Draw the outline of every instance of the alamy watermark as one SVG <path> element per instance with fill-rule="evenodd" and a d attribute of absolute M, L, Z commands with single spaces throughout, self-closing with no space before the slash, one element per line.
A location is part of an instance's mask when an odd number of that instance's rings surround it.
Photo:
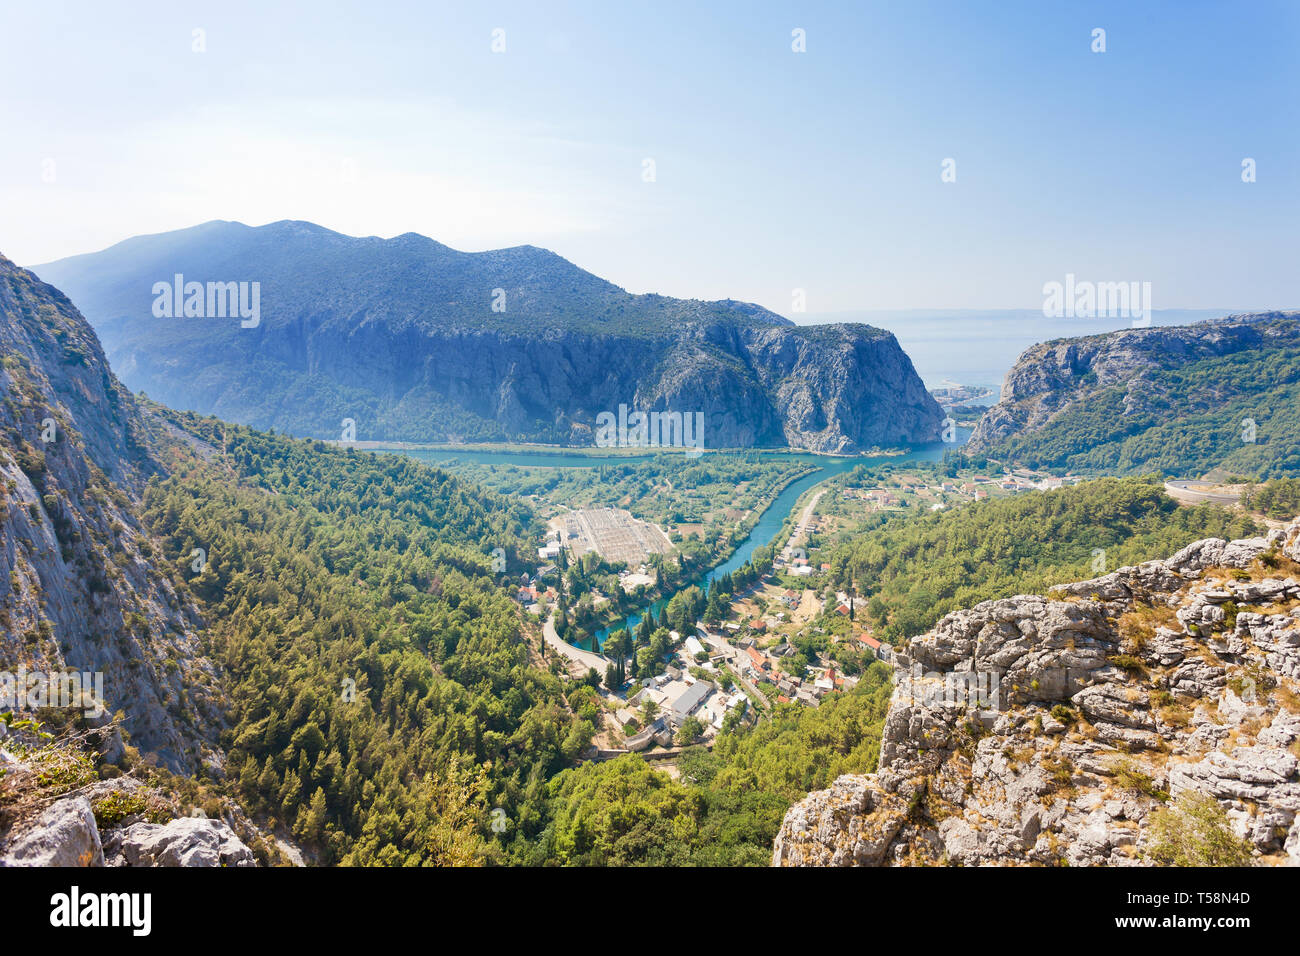
<path fill-rule="evenodd" d="M 160 281 L 153 284 L 152 293 L 155 297 L 152 309 L 153 315 L 158 318 L 241 318 L 241 328 L 254 328 L 260 325 L 260 282 L 212 282 L 185 281 L 183 274 L 176 273 L 171 283 Z"/>
<path fill-rule="evenodd" d="M 1042 291 L 1044 296 L 1043 315 L 1048 318 L 1130 318 L 1134 327 L 1150 326 L 1152 312 L 1151 282 L 1107 282 L 1077 281 L 1073 273 L 1068 273 L 1064 283 L 1051 281 L 1044 284 Z"/>
<path fill-rule="evenodd" d="M 86 717 L 99 717 L 104 713 L 103 672 L 54 672 L 28 671 L 21 665 L 16 672 L 0 671 L 0 711 L 33 711 L 43 708 L 82 708 Z"/>
<path fill-rule="evenodd" d="M 622 447 L 655 448 L 680 447 L 690 449 L 688 456 L 697 458 L 704 449 L 704 412 L 650 411 L 629 411 L 627 404 L 620 404 L 617 413 L 606 411 L 597 413 L 595 443 L 600 448 Z"/>
<path fill-rule="evenodd" d="M 997 671 L 937 672 L 923 672 L 919 664 L 914 663 L 910 670 L 896 671 L 897 694 L 913 703 L 926 707 L 959 707 L 976 710 L 982 715 L 995 716 L 1000 712 L 1002 675 Z"/>

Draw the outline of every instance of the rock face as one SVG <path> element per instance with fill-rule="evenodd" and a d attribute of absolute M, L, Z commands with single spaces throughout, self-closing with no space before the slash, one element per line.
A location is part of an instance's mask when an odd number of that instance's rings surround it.
<path fill-rule="evenodd" d="M 227 806 L 224 820 L 209 819 L 196 809 L 191 816 L 177 816 L 163 823 L 149 822 L 183 811 L 162 792 L 130 776 L 94 780 L 78 787 L 73 793 L 53 799 L 44 809 L 27 805 L 15 815 L 12 811 L 33 791 L 29 784 L 65 764 L 61 755 L 31 748 L 43 742 L 29 730 L 20 735 L 26 756 L 17 756 L 8 734 L 0 734 L 0 770 L 9 775 L 8 785 L 19 779 L 18 787 L 5 786 L 6 812 L 0 819 L 0 867 L 90 867 L 219 866 L 250 867 L 258 865 L 254 853 L 235 832 L 234 826 L 257 841 L 265 838 L 237 806 Z"/>
<path fill-rule="evenodd" d="M 1252 474 L 1293 450 L 1300 437 L 1290 432 L 1291 424 L 1270 411 L 1290 403 L 1292 375 L 1276 367 L 1267 375 L 1241 374 L 1268 361 L 1293 365 L 1300 345 L 1300 313 L 1274 312 L 1233 316 L 1183 327 L 1132 328 L 1105 334 L 1049 341 L 1026 350 L 1005 377 L 1000 401 L 981 418 L 965 450 L 971 453 L 1007 457 L 1027 463 L 1084 470 L 1104 466 L 1109 472 L 1150 470 L 1153 465 L 1182 465 L 1179 458 L 1161 458 L 1164 432 L 1152 433 L 1168 426 L 1182 427 L 1178 444 L 1187 447 L 1186 433 L 1205 430 L 1194 451 L 1200 468 L 1223 458 Z M 1257 422 L 1259 434 L 1244 442 L 1240 435 L 1244 417 Z"/>
<path fill-rule="evenodd" d="M 1018 596 L 950 614 L 898 656 L 900 672 L 885 725 L 878 772 L 844 777 L 789 809 L 774 845 L 773 865 L 1043 864 L 1134 865 L 1147 862 L 1147 818 L 1167 800 L 1189 790 L 1216 798 L 1257 857 L 1300 865 L 1300 696 L 1300 520 L 1264 539 L 1197 541 L 1169 559 L 1121 569 L 1098 579 L 1054 588 L 1049 598 Z"/>
<path fill-rule="evenodd" d="M 65 296 L 0 256 L 0 555 L 0 671 L 102 673 L 102 692 L 109 712 L 124 710 L 124 725 L 138 747 L 179 772 L 196 766 L 220 729 L 215 709 L 215 668 L 198 650 L 198 616 L 157 567 L 173 564 L 181 555 L 157 556 L 130 500 L 148 477 L 162 470 L 150 447 L 153 425 L 110 371 L 95 334 Z M 106 756 L 121 756 L 121 739 L 112 736 L 104 742 Z"/>
<path fill-rule="evenodd" d="M 30 826 L 0 849 L 0 866 L 32 866 L 83 867 L 104 865 L 104 855 L 96 822 L 90 803 L 83 795 L 57 800 L 38 816 Z"/>
<path fill-rule="evenodd" d="M 871 446 L 937 440 L 943 415 L 891 333 L 863 325 L 800 327 L 755 305 L 630 294 L 542 249 L 523 247 L 468 255 L 412 233 L 389 240 L 350 238 L 307 223 L 283 222 L 257 228 L 216 221 L 187 230 L 129 240 L 110 249 L 37 267 L 39 275 L 68 292 L 94 324 L 114 366 L 127 384 L 170 406 L 218 415 L 227 420 L 327 439 L 340 438 L 343 419 L 354 420 L 357 440 L 527 440 L 591 446 L 598 414 L 629 410 L 704 414 L 704 447 L 795 447 L 821 452 L 854 452 Z M 177 273 L 192 281 L 259 282 L 260 313 L 256 327 L 242 328 L 239 318 L 156 318 L 154 283 L 171 283 Z"/>
<path fill-rule="evenodd" d="M 225 823 L 203 818 L 178 818 L 166 824 L 137 823 L 113 833 L 109 838 L 105 849 L 110 865 L 123 866 L 172 867 L 209 866 L 256 867 L 253 853 Z"/>

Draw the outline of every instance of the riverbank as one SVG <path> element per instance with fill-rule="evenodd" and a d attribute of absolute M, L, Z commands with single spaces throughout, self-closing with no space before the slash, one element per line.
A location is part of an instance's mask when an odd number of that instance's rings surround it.
<path fill-rule="evenodd" d="M 907 449 L 895 447 L 882 448 L 876 447 L 855 453 L 812 452 L 788 446 L 767 448 L 745 447 L 696 449 L 670 446 L 648 447 L 619 447 L 573 446 L 521 443 L 494 444 L 488 443 L 420 443 L 393 441 L 359 441 L 345 442 L 334 439 L 322 439 L 326 444 L 366 451 L 458 453 L 545 457 L 557 455 L 582 458 L 636 459 L 663 454 L 687 454 L 694 459 L 702 456 L 748 454 L 776 456 L 805 455 L 841 459 L 896 457 L 908 454 Z"/>

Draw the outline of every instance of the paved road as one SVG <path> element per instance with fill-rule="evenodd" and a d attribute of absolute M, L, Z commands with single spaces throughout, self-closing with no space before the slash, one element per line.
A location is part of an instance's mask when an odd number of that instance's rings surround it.
<path fill-rule="evenodd" d="M 811 521 L 813 513 L 826 490 L 822 488 L 816 492 L 805 508 L 794 531 L 782 552 L 782 556 L 788 561 L 792 550 L 796 545 L 796 541 L 802 544 L 806 537 L 807 528 Z"/>
<path fill-rule="evenodd" d="M 1214 487 L 1213 483 L 1194 480 L 1172 480 L 1166 482 L 1164 487 L 1167 493 L 1179 500 L 1188 501 L 1208 501 L 1213 503 L 1234 505 L 1240 502 L 1240 494 L 1209 491 L 1205 489 Z"/>
<path fill-rule="evenodd" d="M 754 697 L 761 701 L 764 706 L 770 709 L 772 705 L 771 702 L 754 684 L 741 674 L 739 668 L 731 667 L 731 674 L 740 685 Z"/>
<path fill-rule="evenodd" d="M 605 656 L 577 648 L 560 638 L 554 627 L 554 620 L 557 613 L 554 609 L 543 626 L 544 639 L 549 646 L 570 660 L 578 663 L 585 667 L 594 667 L 603 678 L 606 668 L 612 661 Z"/>

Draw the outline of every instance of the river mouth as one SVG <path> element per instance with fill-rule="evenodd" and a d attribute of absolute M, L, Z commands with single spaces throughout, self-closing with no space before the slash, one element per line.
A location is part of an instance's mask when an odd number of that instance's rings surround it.
<path fill-rule="evenodd" d="M 695 579 L 681 585 L 672 592 L 629 614 L 622 623 L 614 623 L 595 632 L 597 643 L 601 648 L 611 631 L 623 629 L 633 630 L 647 612 L 657 616 L 673 596 L 692 586 L 705 590 L 716 577 L 732 573 L 749 561 L 757 549 L 772 542 L 800 498 L 813 487 L 835 476 L 860 466 L 941 461 L 945 452 L 960 448 L 969 438 L 971 430 L 958 428 L 956 443 L 933 442 L 870 455 L 836 456 L 794 451 L 756 450 L 777 459 L 813 465 L 817 469 L 794 480 L 781 491 L 762 512 L 750 531 L 727 559 Z M 458 460 L 484 464 L 514 465 L 520 467 L 593 468 L 602 465 L 625 464 L 641 455 L 600 455 L 564 450 L 466 450 L 462 448 L 390 447 L 372 450 L 401 454 L 429 464 Z M 704 454 L 724 455 L 738 453 L 719 450 Z M 568 641 L 572 646 L 589 651 L 589 646 Z"/>

